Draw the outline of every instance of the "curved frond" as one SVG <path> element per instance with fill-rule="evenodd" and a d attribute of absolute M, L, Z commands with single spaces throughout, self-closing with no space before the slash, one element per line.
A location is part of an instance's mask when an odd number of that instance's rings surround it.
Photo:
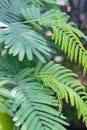
<path fill-rule="evenodd" d="M 19 60 L 21 61 L 23 60 L 25 55 L 26 55 L 29 60 L 32 60 L 34 56 L 34 55 L 39 58 L 42 62 L 45 62 L 45 59 L 43 55 L 50 55 L 48 54 L 52 51 L 51 50 L 48 46 L 47 42 L 44 38 L 43 36 L 42 36 L 38 33 L 30 29 L 29 26 L 24 25 L 22 24 L 18 25 L 14 24 L 12 24 L 8 26 L 9 27 L 1 30 L 0 31 L 0 42 L 4 42 L 5 46 L 5 48 L 9 48 L 8 54 L 9 52 L 9 54 L 13 54 L 13 56 L 19 55 L 18 56 Z"/>
<path fill-rule="evenodd" d="M 58 102 L 57 106 L 55 107 L 58 107 L 58 111 L 61 112 L 62 110 L 62 99 L 66 99 L 65 100 L 68 104 L 70 101 L 71 105 L 72 106 L 76 106 L 76 108 L 78 111 L 78 117 L 79 119 L 82 115 L 83 117 L 83 123 L 84 121 L 87 127 L 87 110 L 86 112 L 87 104 L 87 94 L 85 90 L 85 87 L 76 79 L 77 77 L 77 75 L 71 72 L 73 71 L 69 70 L 58 64 L 53 63 L 55 62 L 51 62 L 49 63 L 43 67 L 42 68 L 42 64 L 40 63 L 37 65 L 36 70 L 32 68 L 32 69 L 27 68 L 18 73 L 18 74 L 12 76 L 14 77 L 6 78 L 2 79 L 0 83 L 0 86 L 4 85 L 6 86 L 10 84 L 17 86 L 19 87 L 11 90 L 13 90 L 17 89 L 23 86 L 24 89 L 28 88 L 28 86 L 32 86 L 32 84 L 30 83 L 34 82 L 36 88 L 37 84 L 36 80 L 37 81 L 41 83 L 43 87 L 40 88 L 41 89 L 44 91 L 43 89 L 44 87 L 45 90 L 47 86 L 48 89 L 52 89 L 55 94 L 56 97 L 55 97 Z M 18 92 L 20 92 L 19 89 Z M 29 94 L 28 90 L 27 91 Z M 41 101 L 41 96 L 40 99 Z M 50 102 L 49 99 L 48 101 Z M 35 74 L 34 72 L 35 70 Z M 16 93 L 15 95 L 17 95 Z M 21 93 L 20 95 L 22 95 Z M 50 103 L 49 105 L 51 105 Z M 32 90 L 32 87 L 31 88 Z M 30 92 L 30 89 L 29 90 Z M 39 95 L 39 92 L 38 93 Z M 45 95 L 44 96 L 45 98 Z M 39 104 L 39 101 L 38 102 Z"/>
<path fill-rule="evenodd" d="M 81 32 L 81 31 L 73 26 L 71 25 L 73 24 L 67 23 L 67 22 L 69 18 L 67 15 L 58 10 L 54 10 L 54 9 L 41 14 L 39 8 L 34 7 L 35 11 L 36 9 L 36 17 L 35 14 L 32 9 L 31 7 L 31 12 L 30 10 L 29 12 L 30 8 L 25 10 L 25 8 L 22 12 L 23 16 L 27 19 L 25 20 L 29 20 L 30 17 L 32 23 L 37 24 L 35 25 L 40 25 L 45 27 L 49 27 L 53 29 L 52 41 L 53 40 L 54 40 L 56 45 L 57 43 L 60 47 L 61 45 L 61 50 L 68 54 L 68 56 L 72 62 L 73 59 L 76 63 L 78 61 L 80 66 L 81 65 L 82 65 L 84 69 L 84 74 L 82 75 L 85 75 L 87 68 L 87 52 L 83 46 L 79 38 L 80 37 L 85 38 L 83 39 L 87 40 L 86 36 L 82 33 Z M 32 17 L 31 19 L 30 13 L 30 12 L 32 13 Z M 34 20 L 33 22 L 32 20 L 33 18 Z"/>
<path fill-rule="evenodd" d="M 69 100 L 71 104 L 71 106 L 76 106 L 76 107 L 78 111 L 78 117 L 79 119 L 82 115 L 83 116 L 83 120 L 85 123 L 87 127 L 87 110 L 86 112 L 87 108 L 87 94 L 85 90 L 85 87 L 76 79 L 77 75 L 71 72 L 73 71 L 66 69 L 62 66 L 58 64 L 53 63 L 55 62 L 51 62 L 49 63 L 43 67 L 39 67 L 39 65 L 36 72 L 36 76 L 38 77 L 44 82 L 45 86 L 51 87 L 54 91 L 55 92 L 58 94 L 59 99 L 63 99 L 63 97 L 68 104 Z"/>
<path fill-rule="evenodd" d="M 68 58 L 69 56 L 72 62 L 73 59 L 76 63 L 78 61 L 80 66 L 80 63 L 84 68 L 84 75 L 85 75 L 87 68 L 87 61 L 86 63 L 87 59 L 87 52 L 80 41 L 78 37 L 73 32 L 74 29 L 69 27 L 66 23 L 61 20 L 59 20 L 58 22 L 57 20 L 56 26 L 53 27 L 53 32 L 52 39 L 55 40 L 55 44 L 57 44 L 61 46 L 61 50 L 68 54 Z M 81 34 L 79 34 L 80 36 L 81 38 Z M 78 33 L 80 33 L 79 31 Z"/>
<path fill-rule="evenodd" d="M 13 121 L 15 122 L 15 126 L 20 126 L 20 130 L 54 130 L 67 130 L 62 126 L 64 125 L 68 125 L 65 121 L 64 122 L 65 118 L 64 116 L 59 114 L 56 108 L 57 108 L 58 104 L 58 99 L 57 101 L 52 91 L 48 88 L 43 88 L 42 85 L 37 82 L 32 82 L 27 85 L 23 86 L 22 85 L 13 89 L 10 94 L 12 97 L 13 98 L 8 98 L 8 102 L 10 105 L 9 104 L 9 109 L 13 114 Z M 1 94 L 1 89 L 0 92 Z"/>

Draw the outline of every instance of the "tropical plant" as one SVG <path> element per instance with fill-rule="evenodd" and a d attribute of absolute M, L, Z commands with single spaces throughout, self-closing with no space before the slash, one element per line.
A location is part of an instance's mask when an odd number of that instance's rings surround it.
<path fill-rule="evenodd" d="M 69 16 L 66 14 L 61 12 L 54 0 L 49 1 L 47 0 L 0 0 L 0 21 L 4 24 L 0 28 L 0 112 L 9 114 L 12 118 L 14 123 L 14 129 L 17 130 L 65 130 L 68 125 L 66 118 L 62 113 L 63 103 L 64 100 L 72 106 L 77 108 L 78 114 L 78 119 L 83 116 L 83 121 L 87 127 L 87 93 L 84 86 L 77 79 L 77 75 L 72 72 L 71 70 L 67 69 L 59 64 L 54 63 L 54 61 L 48 62 L 48 58 L 50 58 L 53 53 L 56 53 L 55 48 L 56 47 L 62 51 L 67 54 L 71 61 L 73 60 L 83 66 L 84 70 L 83 73 L 84 77 L 87 69 L 87 52 L 80 41 L 80 37 L 81 37 L 87 40 L 87 37 L 79 30 L 75 24 L 68 22 Z M 46 30 L 50 29 L 52 33 L 49 37 L 45 35 Z M 46 8 L 48 4 L 49 9 Z"/>

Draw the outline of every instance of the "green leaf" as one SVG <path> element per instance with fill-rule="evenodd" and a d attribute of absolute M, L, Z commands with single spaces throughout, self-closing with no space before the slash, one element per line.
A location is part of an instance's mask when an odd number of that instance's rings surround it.
<path fill-rule="evenodd" d="M 58 101 L 52 96 L 50 92 L 51 90 L 47 88 L 42 88 L 40 84 L 38 82 L 37 84 L 33 82 L 28 86 L 25 86 L 27 87 L 22 86 L 15 88 L 11 91 L 11 95 L 13 98 L 13 100 L 11 100 L 11 105 L 12 103 L 11 109 L 10 107 L 11 110 L 14 114 L 13 121 L 15 121 L 15 125 L 17 126 L 21 126 L 20 130 L 24 130 L 33 129 L 33 130 L 38 128 L 38 130 L 45 130 L 45 128 L 49 129 L 49 128 L 53 130 L 55 129 L 55 130 L 59 129 L 60 130 L 67 130 L 61 125 L 69 125 L 62 119 L 61 115 L 59 115 L 56 109 L 52 107 L 56 107 L 58 105 Z M 8 102 L 10 100 L 9 98 Z M 16 109 L 19 108 L 18 110 Z M 25 110 L 25 114 L 24 112 Z"/>
<path fill-rule="evenodd" d="M 58 19 L 57 20 L 56 22 L 55 20 L 55 25 L 53 24 L 55 26 L 52 26 L 53 30 L 52 40 L 54 40 L 57 45 L 57 42 L 60 47 L 61 45 L 61 50 L 65 52 L 65 54 L 66 52 L 71 61 L 74 60 L 76 63 L 76 61 L 80 64 L 78 65 L 82 65 L 82 66 L 85 71 L 84 72 L 84 76 L 85 74 L 87 69 L 85 65 L 87 60 L 86 61 L 87 57 L 87 52 L 83 46 L 79 39 L 80 36 L 81 38 L 81 33 L 78 31 L 80 30 L 76 30 L 76 34 L 75 33 L 74 27 L 70 27 L 70 25 L 68 26 L 69 25 L 62 20 Z M 80 33 L 80 35 L 79 33 L 77 37 L 77 35 L 76 36 L 77 32 Z M 86 38 L 87 37 L 82 35 L 82 37 Z M 85 64 L 84 62 L 85 60 Z"/>
<path fill-rule="evenodd" d="M 87 110 L 86 112 L 87 104 L 86 105 L 87 97 L 87 93 L 84 86 L 76 79 L 77 77 L 78 76 L 71 71 L 58 64 L 53 63 L 55 62 L 51 62 L 47 64 L 43 67 L 41 67 L 41 70 L 39 69 L 38 75 L 36 74 L 39 79 L 41 79 L 46 86 L 50 88 L 57 94 L 58 98 L 58 100 L 66 99 L 65 100 L 68 104 L 70 100 L 71 106 L 75 106 L 76 104 L 76 108 L 78 111 L 78 117 L 79 119 L 82 115 L 83 117 L 83 119 L 87 127 Z M 61 105 L 60 103 L 58 107 Z"/>
<path fill-rule="evenodd" d="M 48 44 L 46 40 L 45 40 L 43 36 L 42 36 L 36 32 L 30 29 L 29 26 L 24 25 L 20 24 L 11 24 L 13 25 L 9 25 L 9 27 L 1 30 L 0 33 L 0 39 L 2 40 L 0 40 L 2 43 L 3 41 L 5 45 L 6 46 L 4 47 L 9 49 L 9 53 L 8 51 L 9 54 L 13 54 L 13 56 L 19 55 L 18 56 L 19 60 L 21 61 L 24 59 L 25 53 L 26 55 L 28 59 L 28 60 L 32 60 L 34 56 L 34 55 L 39 58 L 42 62 L 45 62 L 45 57 L 42 55 L 49 55 L 49 54 L 51 51 L 50 47 L 48 47 Z"/>

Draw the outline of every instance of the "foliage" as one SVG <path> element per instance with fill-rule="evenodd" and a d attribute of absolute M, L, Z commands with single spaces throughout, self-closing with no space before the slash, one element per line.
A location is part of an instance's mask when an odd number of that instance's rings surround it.
<path fill-rule="evenodd" d="M 77 79 L 77 75 L 72 72 L 71 70 L 67 69 L 59 64 L 56 64 L 52 61 L 46 64 L 48 58 L 55 52 L 55 47 L 59 46 L 62 51 L 67 54 L 71 61 L 73 60 L 83 66 L 84 70 L 84 77 L 87 69 L 87 53 L 80 40 L 80 36 L 86 40 L 87 38 L 73 23 L 68 23 L 69 16 L 66 14 L 61 12 L 54 0 L 50 1 L 50 4 L 48 0 L 25 0 L 27 1 L 21 0 L 0 0 L 0 10 L 1 8 L 0 17 L 0 21 L 6 25 L 0 28 L 0 88 L 0 112 L 4 112 L 9 114 L 13 119 L 15 127 L 14 129 L 23 130 L 66 130 L 65 126 L 70 125 L 66 122 L 66 118 L 62 112 L 63 104 L 63 100 L 70 104 L 74 107 L 75 106 L 78 112 L 78 119 L 82 117 L 85 124 L 87 127 L 87 93 L 84 86 Z M 52 36 L 46 36 L 45 31 L 49 29 L 52 31 Z M 49 5 L 49 10 L 44 6 L 45 5 Z"/>

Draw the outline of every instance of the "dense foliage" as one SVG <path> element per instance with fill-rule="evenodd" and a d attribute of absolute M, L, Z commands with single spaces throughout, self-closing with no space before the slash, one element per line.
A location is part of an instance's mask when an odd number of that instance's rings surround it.
<path fill-rule="evenodd" d="M 14 124 L 14 129 L 17 130 L 66 130 L 66 126 L 70 125 L 66 122 L 66 117 L 62 114 L 63 102 L 64 100 L 72 106 L 76 107 L 78 114 L 78 119 L 83 116 L 83 121 L 87 127 L 87 93 L 84 86 L 77 79 L 77 75 L 72 72 L 71 70 L 67 69 L 59 64 L 54 63 L 54 61 L 47 62 L 53 53 L 57 53 L 56 50 L 60 50 L 67 54 L 71 61 L 73 60 L 83 67 L 83 75 L 85 75 L 87 68 L 87 53 L 80 40 L 80 36 L 86 40 L 87 38 L 77 27 L 74 23 L 68 22 L 69 16 L 66 14 L 61 12 L 59 7 L 54 0 L 38 0 L 0 0 L 0 22 L 4 23 L 0 28 L 0 112 L 8 113 L 13 118 Z M 52 33 L 49 37 L 45 35 L 46 30 L 48 30 L 50 29 Z"/>

